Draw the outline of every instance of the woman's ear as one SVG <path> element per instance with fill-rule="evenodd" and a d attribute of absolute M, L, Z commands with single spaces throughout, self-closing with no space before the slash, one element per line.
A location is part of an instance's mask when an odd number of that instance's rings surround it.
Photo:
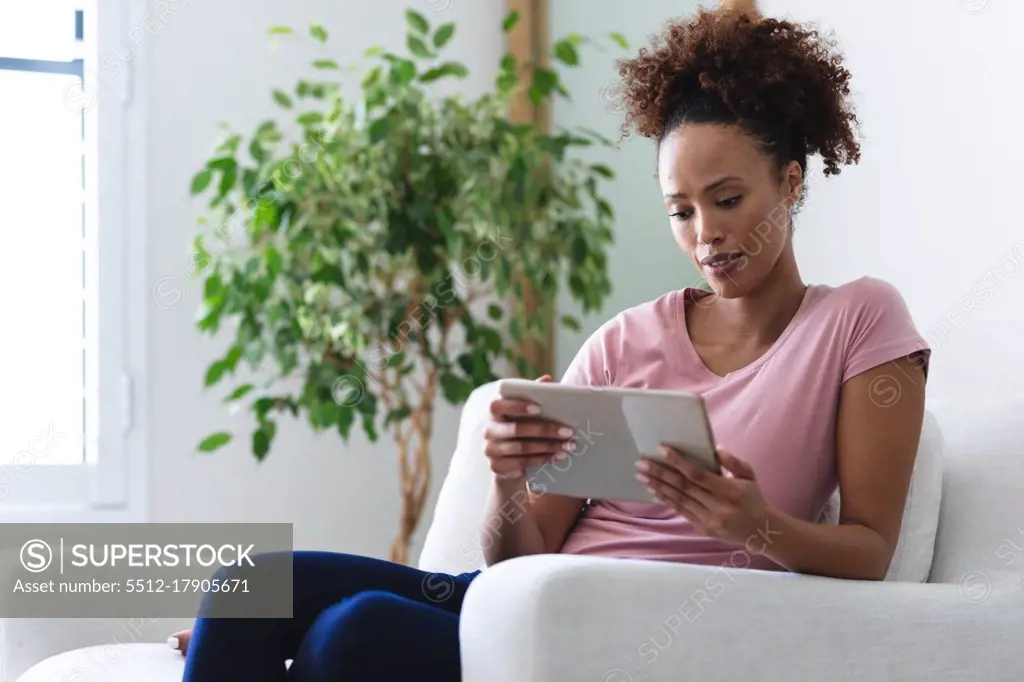
<path fill-rule="evenodd" d="M 785 170 L 783 180 L 784 184 L 783 188 L 788 199 L 795 205 L 799 200 L 801 196 L 805 179 L 802 169 L 797 161 L 790 161 Z"/>

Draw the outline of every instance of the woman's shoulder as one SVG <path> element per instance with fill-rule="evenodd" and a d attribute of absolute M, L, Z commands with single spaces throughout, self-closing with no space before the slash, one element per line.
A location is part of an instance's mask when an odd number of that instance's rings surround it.
<path fill-rule="evenodd" d="M 814 286 L 818 290 L 819 308 L 833 316 L 856 319 L 860 318 L 892 315 L 910 316 L 905 299 L 897 287 L 887 280 L 869 276 L 864 276 L 838 286 L 820 285 Z"/>
<path fill-rule="evenodd" d="M 684 291 L 670 291 L 649 300 L 626 307 L 599 325 L 585 340 L 584 348 L 620 349 L 628 341 L 635 344 L 645 338 L 656 343 L 666 334 L 675 333 L 678 329 L 678 317 Z"/>
<path fill-rule="evenodd" d="M 644 331 L 653 332 L 673 328 L 677 325 L 684 292 L 680 290 L 665 293 L 651 299 L 626 307 L 602 324 L 597 333 L 603 335 L 619 335 L 625 332 Z"/>

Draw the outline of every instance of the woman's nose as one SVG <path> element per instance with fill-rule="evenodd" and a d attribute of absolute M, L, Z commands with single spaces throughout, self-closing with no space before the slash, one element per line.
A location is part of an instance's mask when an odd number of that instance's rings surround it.
<path fill-rule="evenodd" d="M 699 243 L 707 245 L 715 244 L 721 242 L 724 237 L 724 232 L 720 225 L 716 224 L 716 221 L 705 218 L 698 215 L 694 221 L 696 237 Z"/>

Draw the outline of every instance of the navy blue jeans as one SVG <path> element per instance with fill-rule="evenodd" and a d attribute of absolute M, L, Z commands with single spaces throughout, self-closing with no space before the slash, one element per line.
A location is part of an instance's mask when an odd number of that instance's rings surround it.
<path fill-rule="evenodd" d="M 458 619 L 466 589 L 479 571 L 455 575 L 429 573 L 387 561 L 342 553 L 299 551 L 293 553 L 293 618 L 196 618 L 188 648 L 183 682 L 226 682 L 233 679 L 254 682 L 351 682 L 376 681 L 458 682 L 460 675 Z M 285 660 L 294 661 L 286 672 Z"/>

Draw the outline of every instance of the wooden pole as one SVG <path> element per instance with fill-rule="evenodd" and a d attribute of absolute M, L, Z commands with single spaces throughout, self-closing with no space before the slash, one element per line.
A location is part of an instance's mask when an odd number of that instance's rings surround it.
<path fill-rule="evenodd" d="M 507 0 L 507 10 L 519 12 L 519 22 L 507 35 L 506 49 L 520 64 L 530 61 L 548 65 L 549 28 L 548 0 Z M 537 370 L 538 374 L 554 374 L 554 316 L 547 320 L 548 335 L 543 340 L 525 339 L 520 349 L 523 355 Z M 547 107 L 535 107 L 524 91 L 512 101 L 509 116 L 513 123 L 535 123 L 544 133 L 550 130 L 550 113 Z M 536 293 L 527 287 L 524 293 L 525 308 L 528 315 L 536 313 L 544 303 Z"/>

